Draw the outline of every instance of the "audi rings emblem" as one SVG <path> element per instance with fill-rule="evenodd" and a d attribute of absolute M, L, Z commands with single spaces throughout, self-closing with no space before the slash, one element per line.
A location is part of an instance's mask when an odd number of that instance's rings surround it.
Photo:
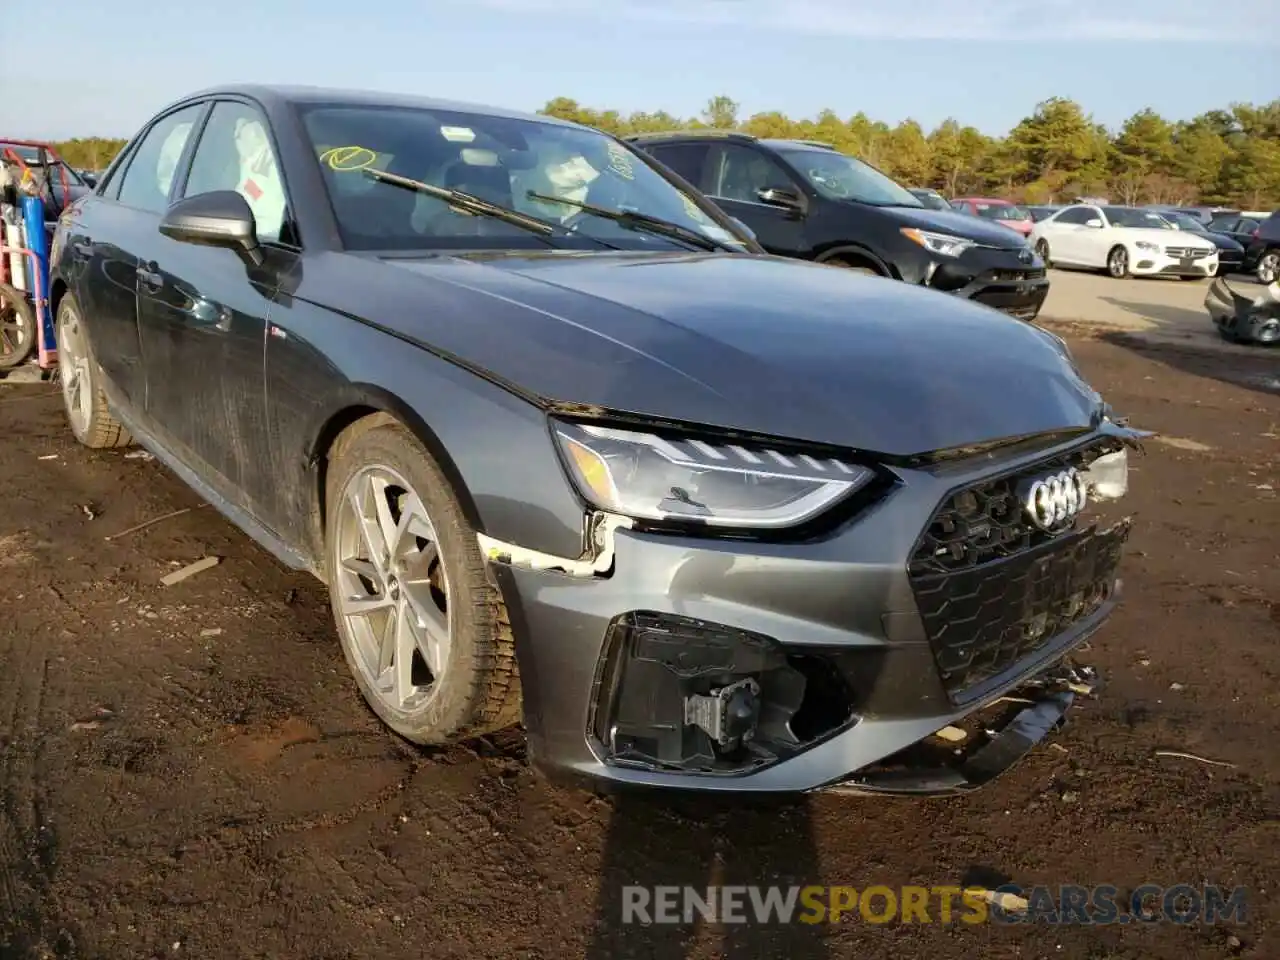
<path fill-rule="evenodd" d="M 1085 479 L 1075 468 L 1068 468 L 1058 472 L 1037 477 L 1026 482 L 1021 492 L 1021 501 L 1028 517 L 1040 530 L 1049 531 L 1064 526 L 1072 520 L 1084 509 L 1087 499 L 1087 484 Z"/>

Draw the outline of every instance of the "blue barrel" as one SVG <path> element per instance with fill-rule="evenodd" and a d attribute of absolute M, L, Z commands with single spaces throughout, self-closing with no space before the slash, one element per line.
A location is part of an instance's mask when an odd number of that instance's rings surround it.
<path fill-rule="evenodd" d="M 51 348 L 56 337 L 48 300 L 49 292 L 49 244 L 44 221 L 44 204 L 42 198 L 24 195 L 21 199 L 21 206 L 25 227 L 27 247 L 35 256 L 26 258 L 30 293 L 34 298 L 37 287 L 34 282 L 33 271 L 39 270 L 39 289 L 45 301 L 43 308 L 44 315 L 43 332 L 44 343 Z"/>

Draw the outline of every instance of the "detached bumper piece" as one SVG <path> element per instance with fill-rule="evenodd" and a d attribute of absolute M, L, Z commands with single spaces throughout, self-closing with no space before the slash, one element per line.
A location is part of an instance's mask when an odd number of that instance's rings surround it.
<path fill-rule="evenodd" d="M 594 686 L 588 735 L 605 762 L 611 765 L 698 775 L 733 775 L 751 772 L 781 761 L 854 722 L 857 694 L 849 678 L 854 672 L 841 662 L 850 655 L 784 647 L 772 638 L 692 618 L 636 611 L 613 620 Z"/>
<path fill-rule="evenodd" d="M 985 709 L 972 714 L 962 727 L 950 727 L 879 763 L 859 771 L 856 775 L 822 790 L 855 794 L 897 794 L 917 796 L 946 796 L 968 792 L 984 786 L 1018 763 L 1051 733 L 1065 725 L 1069 710 L 1078 696 L 1090 696 L 1102 686 L 1093 667 L 1075 666 L 1065 661 L 1024 684 Z"/>
<path fill-rule="evenodd" d="M 1236 292 L 1224 279 L 1219 278 L 1211 284 L 1203 302 L 1219 334 L 1228 342 L 1270 344 L 1280 343 L 1280 284 L 1272 284 L 1256 298 L 1245 297 Z"/>

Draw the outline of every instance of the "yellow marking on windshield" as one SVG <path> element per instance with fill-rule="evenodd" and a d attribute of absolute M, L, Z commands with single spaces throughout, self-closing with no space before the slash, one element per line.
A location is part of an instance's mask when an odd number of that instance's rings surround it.
<path fill-rule="evenodd" d="M 377 153 L 364 147 L 352 145 L 331 148 L 320 154 L 320 161 L 331 169 L 338 172 L 355 172 L 371 167 L 378 159 Z"/>

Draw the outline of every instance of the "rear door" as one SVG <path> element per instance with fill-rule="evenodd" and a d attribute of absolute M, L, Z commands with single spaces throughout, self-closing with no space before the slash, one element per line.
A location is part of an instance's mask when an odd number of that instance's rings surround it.
<path fill-rule="evenodd" d="M 1085 225 L 1089 219 L 1101 216 L 1094 207 L 1072 206 L 1062 211 L 1041 225 L 1041 232 L 1048 242 L 1051 260 L 1064 263 L 1085 265 L 1092 263 L 1092 254 L 1090 250 L 1095 230 Z"/>
<path fill-rule="evenodd" d="M 139 326 L 149 368 L 154 374 L 147 402 L 154 420 L 164 423 L 169 442 L 183 451 L 184 459 L 207 468 L 206 478 L 219 492 L 270 526 L 275 498 L 267 424 L 264 373 L 267 318 L 281 272 L 290 268 L 298 255 L 284 187 L 265 115 L 251 102 L 221 98 L 214 105 L 196 141 L 189 168 L 175 191 L 175 199 L 221 190 L 235 190 L 249 202 L 268 262 L 257 268 L 229 249 L 182 243 L 158 234 L 139 287 Z"/>
<path fill-rule="evenodd" d="M 760 244 L 771 254 L 792 257 L 807 257 L 812 247 L 805 235 L 805 217 L 803 213 L 762 202 L 759 193 L 770 188 L 786 188 L 803 197 L 806 193 L 790 174 L 775 160 L 765 152 L 746 144 L 726 142 L 712 144 L 704 173 L 704 192 L 727 213 L 747 224 L 755 233 Z"/>
<path fill-rule="evenodd" d="M 181 107 L 154 120 L 135 140 L 122 162 L 116 165 L 99 195 L 88 199 L 67 234 L 67 256 L 74 266 L 68 280 L 80 305 L 85 328 L 96 359 L 109 380 L 117 400 L 140 414 L 146 406 L 147 372 L 137 324 L 137 267 L 157 237 L 159 220 L 168 203 L 174 173 L 203 107 L 198 104 Z"/>

